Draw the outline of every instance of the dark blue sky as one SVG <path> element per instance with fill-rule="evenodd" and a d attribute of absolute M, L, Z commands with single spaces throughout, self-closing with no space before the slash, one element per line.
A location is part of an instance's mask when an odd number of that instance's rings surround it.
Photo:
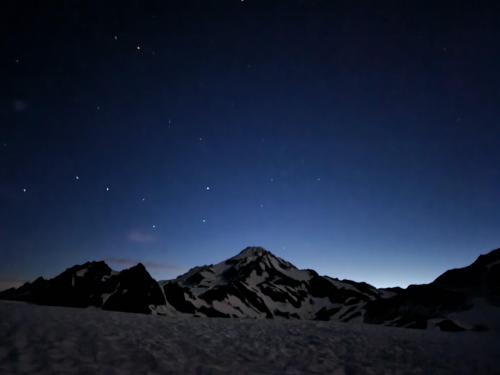
<path fill-rule="evenodd" d="M 323 274 L 388 286 L 428 282 L 448 268 L 466 265 L 483 253 L 500 246 L 500 9 L 498 3 L 455 2 L 366 2 L 364 6 L 332 1 L 186 1 L 122 2 L 6 2 L 1 18 L 2 99 L 0 105 L 0 283 L 32 279 L 39 275 L 51 276 L 74 264 L 102 258 L 118 269 L 142 260 L 156 279 L 173 277 L 195 265 L 218 262 L 251 245 L 261 245 L 302 268 L 312 268 Z"/>

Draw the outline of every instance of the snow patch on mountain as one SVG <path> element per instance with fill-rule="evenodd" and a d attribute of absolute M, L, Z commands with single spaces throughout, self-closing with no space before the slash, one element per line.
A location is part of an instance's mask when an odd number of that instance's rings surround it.
<path fill-rule="evenodd" d="M 358 316 L 358 312 L 365 303 L 377 296 L 377 289 L 364 283 L 360 289 L 355 282 L 347 282 L 320 276 L 312 270 L 300 270 L 292 264 L 274 255 L 261 247 L 248 247 L 235 256 L 217 264 L 193 268 L 186 273 L 173 280 L 159 282 L 164 289 L 167 302 L 177 309 L 189 314 L 194 313 L 199 316 L 216 316 L 262 318 L 319 319 L 323 320 L 333 318 L 336 312 L 342 313 L 340 305 L 347 301 L 350 310 L 343 316 L 344 320 Z M 177 298 L 172 297 L 177 290 Z M 339 311 L 331 311 L 332 307 Z"/>

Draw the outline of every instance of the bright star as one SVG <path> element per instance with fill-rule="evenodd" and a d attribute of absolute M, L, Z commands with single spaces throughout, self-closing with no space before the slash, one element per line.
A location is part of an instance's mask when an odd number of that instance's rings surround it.
<path fill-rule="evenodd" d="M 106 191 L 110 191 L 110 188 L 108 187 L 106 187 Z"/>

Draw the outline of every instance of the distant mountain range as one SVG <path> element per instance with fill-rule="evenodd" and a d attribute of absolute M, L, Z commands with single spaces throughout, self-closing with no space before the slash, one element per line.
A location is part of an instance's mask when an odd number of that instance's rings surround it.
<path fill-rule="evenodd" d="M 173 280 L 155 282 L 141 263 L 120 272 L 113 271 L 104 261 L 86 263 L 71 267 L 52 279 L 47 280 L 41 277 L 30 283 L 0 292 L 0 299 L 24 301 L 38 304 L 79 307 L 95 307 L 109 310 L 175 316 L 183 315 L 201 317 L 245 318 L 274 318 L 320 320 L 331 320 L 345 322 L 359 322 L 413 328 L 432 328 L 450 331 L 473 330 L 485 330 L 498 326 L 496 318 L 500 316 L 500 248 L 481 256 L 470 266 L 447 271 L 430 284 L 412 285 L 405 289 L 399 288 L 378 289 L 366 283 L 320 276 L 314 270 L 300 270 L 290 263 L 259 247 L 248 247 L 237 255 L 218 264 L 196 267 Z"/>

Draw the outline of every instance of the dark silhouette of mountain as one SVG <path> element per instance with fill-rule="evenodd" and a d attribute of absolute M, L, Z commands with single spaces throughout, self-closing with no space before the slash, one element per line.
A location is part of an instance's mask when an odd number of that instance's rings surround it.
<path fill-rule="evenodd" d="M 151 277 L 141 263 L 129 269 L 119 272 L 112 271 L 110 267 L 103 261 L 98 262 L 88 262 L 82 265 L 73 266 L 54 278 L 47 280 L 40 277 L 32 283 L 27 283 L 16 289 L 9 289 L 0 293 L 0 298 L 5 299 L 25 301 L 39 304 L 78 307 L 85 307 L 94 306 L 109 310 L 146 313 L 151 312 L 150 305 L 160 305 L 165 304 L 163 294 L 157 282 Z"/>
<path fill-rule="evenodd" d="M 430 320 L 445 319 L 442 321 L 450 321 L 446 318 L 449 314 L 473 309 L 477 301 L 482 301 L 491 306 L 500 306 L 500 249 L 496 249 L 485 255 L 479 256 L 475 262 L 466 267 L 447 271 L 431 283 L 422 285 L 411 285 L 407 288 L 396 292 L 393 297 L 372 301 L 366 305 L 365 322 L 369 323 L 420 328 L 427 328 Z M 446 322 L 442 324 L 436 323 L 443 330 L 457 331 L 463 329 L 459 324 Z M 470 327 L 478 330 L 479 327 Z"/>
<path fill-rule="evenodd" d="M 168 315 L 185 315 L 207 317 L 259 318 L 327 320 L 347 322 L 360 322 L 412 328 L 435 328 L 456 332 L 468 329 L 482 330 L 495 323 L 484 314 L 474 315 L 475 310 L 490 309 L 490 316 L 500 316 L 500 248 L 481 256 L 468 267 L 446 271 L 430 284 L 412 285 L 407 288 L 390 288 L 378 289 L 366 283 L 320 276 L 314 270 L 302 270 L 260 247 L 248 247 L 237 255 L 217 264 L 196 267 L 173 280 L 156 282 L 141 263 L 118 273 L 102 262 L 90 262 L 70 268 L 52 279 L 39 278 L 18 288 L 0 292 L 0 299 L 9 299 L 41 304 L 81 307 L 93 306 L 107 310 Z"/>
<path fill-rule="evenodd" d="M 134 266 L 119 273 L 111 279 L 114 287 L 113 292 L 102 304 L 102 308 L 106 310 L 110 310 L 141 313 L 150 313 L 153 306 L 165 305 L 165 299 L 161 290 L 158 284 L 149 274 L 141 263 Z"/>
<path fill-rule="evenodd" d="M 430 284 L 443 289 L 460 292 L 469 297 L 475 297 L 479 296 L 487 299 L 494 305 L 500 306 L 500 248 L 487 254 L 479 256 L 475 262 L 468 266 L 463 268 L 448 270 Z"/>

